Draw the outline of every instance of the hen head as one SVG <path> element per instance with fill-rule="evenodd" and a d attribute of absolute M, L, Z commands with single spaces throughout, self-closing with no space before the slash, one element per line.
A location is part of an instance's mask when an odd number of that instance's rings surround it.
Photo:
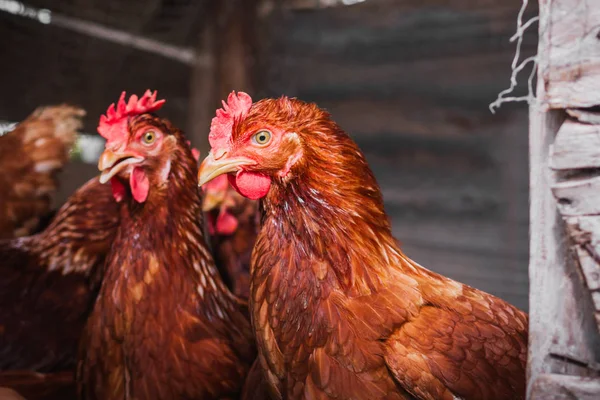
<path fill-rule="evenodd" d="M 239 223 L 235 216 L 231 213 L 231 209 L 236 207 L 239 196 L 230 185 L 226 176 L 222 175 L 218 177 L 202 186 L 202 190 L 204 195 L 202 205 L 203 211 L 208 213 L 208 224 L 209 232 L 212 236 L 216 234 L 223 235 L 231 235 L 237 230 Z"/>
<path fill-rule="evenodd" d="M 147 199 L 151 187 L 164 187 L 171 169 L 171 163 L 176 157 L 180 133 L 166 120 L 160 118 L 151 113 L 161 108 L 166 100 L 156 100 L 156 90 L 153 94 L 149 90 L 140 98 L 133 94 L 126 103 L 124 91 L 116 106 L 112 104 L 101 118 L 97 131 L 107 140 L 104 151 L 99 160 L 98 167 L 101 172 L 100 183 L 111 182 L 114 199 L 121 201 L 129 192 L 137 203 L 144 203 Z"/>
<path fill-rule="evenodd" d="M 284 183 L 301 174 L 303 170 L 304 156 L 315 144 L 313 138 L 322 125 L 329 122 L 329 115 L 315 105 L 284 97 L 277 99 L 265 99 L 253 104 L 250 96 L 242 92 L 232 92 L 212 121 L 209 139 L 211 150 L 199 169 L 199 184 L 202 185 L 223 174 L 228 174 L 230 184 L 241 194 L 251 199 L 258 199 L 267 195 L 273 182 Z"/>

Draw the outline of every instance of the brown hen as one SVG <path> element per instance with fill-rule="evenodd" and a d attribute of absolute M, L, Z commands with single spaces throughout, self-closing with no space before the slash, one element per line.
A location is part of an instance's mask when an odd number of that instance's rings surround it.
<path fill-rule="evenodd" d="M 69 159 L 69 152 L 77 137 L 77 130 L 81 128 L 85 110 L 67 105 L 41 107 L 37 109 L 25 120 L 18 124 L 14 130 L 0 137 L 0 239 L 5 239 L 29 235 L 35 232 L 41 219 L 50 212 L 51 196 L 58 188 L 57 173 Z"/>
<path fill-rule="evenodd" d="M 258 234 L 260 222 L 260 214 L 257 201 L 248 199 L 238 194 L 228 182 L 226 176 L 222 175 L 202 187 L 204 193 L 203 204 L 203 210 L 207 215 L 207 220 L 211 247 L 216 264 L 224 279 L 235 295 L 247 300 L 249 295 L 250 285 L 250 266 L 251 254 Z"/>
<path fill-rule="evenodd" d="M 99 183 L 97 178 L 93 178 L 74 193 L 57 213 L 50 225 L 42 232 L 32 236 L 0 241 L 0 352 L 0 370 L 29 370 L 46 372 L 68 369 L 74 370 L 76 358 L 77 344 L 86 320 L 92 308 L 102 276 L 103 264 L 118 227 L 118 211 L 109 188 Z"/>
<path fill-rule="evenodd" d="M 115 199 L 120 202 L 121 223 L 106 264 L 106 272 L 99 295 L 82 340 L 78 379 L 80 397 L 87 399 L 220 399 L 237 397 L 255 355 L 255 351 L 246 305 L 230 292 L 220 278 L 203 236 L 200 194 L 196 184 L 195 171 L 197 164 L 182 132 L 165 120 L 152 114 L 164 103 L 155 99 L 156 93 L 147 92 L 141 99 L 133 95 L 126 105 L 123 94 L 116 108 L 109 108 L 107 115 L 102 117 L 98 130 L 107 139 L 106 148 L 100 159 L 101 181 L 111 183 Z"/>
<path fill-rule="evenodd" d="M 392 235 L 379 187 L 359 147 L 316 105 L 289 98 L 267 99 L 253 104 L 248 94 L 232 94 L 213 120 L 209 137 L 212 149 L 199 169 L 200 185 L 228 172 L 230 181 L 242 195 L 255 199 L 262 198 L 263 223 L 252 255 L 251 312 L 263 375 L 254 377 L 256 382 L 266 381 L 273 398 L 280 399 L 469 399 L 512 400 L 524 398 L 528 316 L 503 300 L 427 270 L 403 254 Z M 246 387 L 246 398 L 258 390 L 249 382 Z"/>

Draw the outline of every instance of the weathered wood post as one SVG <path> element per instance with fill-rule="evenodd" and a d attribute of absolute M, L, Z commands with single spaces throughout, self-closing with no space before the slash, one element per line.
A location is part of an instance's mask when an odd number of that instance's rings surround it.
<path fill-rule="evenodd" d="M 600 104 L 600 0 L 540 0 L 537 102 L 530 107 L 530 283 L 530 344 L 528 374 L 528 399 L 600 399 L 600 334 L 600 114 L 594 111 Z"/>
<path fill-rule="evenodd" d="M 258 9 L 270 0 L 246 0 L 224 1 L 215 0 L 211 4 L 210 13 L 203 31 L 198 53 L 205 57 L 195 65 L 191 82 L 188 130 L 191 131 L 192 141 L 204 155 L 209 151 L 207 138 L 208 134 L 208 128 L 217 108 L 221 106 L 221 101 L 233 90 L 252 93 L 255 88 L 255 79 L 253 66 L 256 62 L 256 51 L 260 18 Z"/>

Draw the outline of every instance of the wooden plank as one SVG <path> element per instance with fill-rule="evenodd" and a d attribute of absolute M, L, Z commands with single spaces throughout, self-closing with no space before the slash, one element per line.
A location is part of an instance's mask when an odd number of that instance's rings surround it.
<path fill-rule="evenodd" d="M 567 119 L 560 128 L 555 141 L 551 149 L 551 167 L 555 170 L 563 170 L 589 168 L 596 168 L 600 167 L 600 125 L 594 125 L 579 122 L 573 119 Z"/>
<path fill-rule="evenodd" d="M 580 274 L 587 290 L 590 294 L 595 317 L 597 324 L 599 334 L 600 332 L 600 216 L 582 216 L 578 217 L 570 217 L 566 219 L 568 233 L 575 251 L 580 269 Z"/>
<path fill-rule="evenodd" d="M 329 111 L 336 122 L 343 128 L 348 127 L 348 131 L 355 139 L 357 135 L 369 136 L 381 132 L 402 132 L 420 136 L 424 139 L 445 137 L 454 138 L 488 135 L 499 135 L 504 126 L 512 122 L 506 119 L 515 117 L 511 114 L 498 117 L 492 116 L 485 108 L 477 109 L 465 108 L 450 104 L 439 104 L 435 98 L 416 98 L 412 96 L 387 99 L 380 99 L 346 98 L 332 101 L 324 100 L 319 102 L 319 106 Z M 522 126 L 527 123 L 527 115 L 520 112 L 518 125 Z"/>
<path fill-rule="evenodd" d="M 573 376 L 553 374 L 542 374 L 536 380 L 533 385 L 532 398 L 548 400 L 597 400 L 600 396 L 600 378 L 586 378 L 578 376 Z"/>
<path fill-rule="evenodd" d="M 557 206 L 562 216 L 570 216 L 593 215 L 600 214 L 600 176 L 577 178 L 562 182 L 552 184 L 552 191 L 558 202 Z"/>
<path fill-rule="evenodd" d="M 361 65 L 333 60 L 326 60 L 314 54 L 300 57 L 296 54 L 277 55 L 277 60 L 272 56 L 268 72 L 267 92 L 274 96 L 285 94 L 320 103 L 327 101 L 341 101 L 349 99 L 380 100 L 407 98 L 419 103 L 421 98 L 436 99 L 439 105 L 447 105 L 457 108 L 485 110 L 482 106 L 500 91 L 505 89 L 506 65 L 514 53 L 513 49 L 491 53 L 467 53 L 441 58 L 422 58 L 409 62 L 389 62 L 385 60 L 373 65 Z"/>
<path fill-rule="evenodd" d="M 540 8 L 549 10 L 545 13 L 540 13 L 541 17 L 540 23 L 541 41 L 539 52 L 539 63 L 540 73 L 546 90 L 541 99 L 546 105 L 552 108 L 574 108 L 591 107 L 600 103 L 600 24 L 600 8 L 597 0 L 582 0 L 575 2 L 571 0 L 540 0 Z"/>
<path fill-rule="evenodd" d="M 600 310 L 600 291 L 594 291 L 596 292 L 592 292 L 592 299 L 596 310 Z"/>
<path fill-rule="evenodd" d="M 596 111 L 592 111 L 592 109 L 566 109 L 567 113 L 572 117 L 583 123 L 600 125 L 600 112 Z"/>
<path fill-rule="evenodd" d="M 579 216 L 577 217 L 570 217 L 566 219 L 569 236 L 570 236 L 576 249 L 583 276 L 584 276 L 587 287 L 591 290 L 600 290 L 600 264 L 597 262 L 600 261 L 600 216 Z"/>

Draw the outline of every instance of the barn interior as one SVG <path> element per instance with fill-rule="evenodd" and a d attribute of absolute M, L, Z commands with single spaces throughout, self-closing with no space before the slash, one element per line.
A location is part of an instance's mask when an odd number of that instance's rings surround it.
<path fill-rule="evenodd" d="M 4 95 L 0 96 L 0 120 L 10 123 L 21 121 L 38 106 L 68 102 L 87 109 L 82 146 L 95 147 L 94 141 L 85 141 L 87 135 L 100 139 L 95 130 L 100 116 L 122 91 L 135 94 L 151 88 L 167 101 L 162 113 L 181 127 L 204 155 L 208 150 L 207 134 L 214 111 L 231 90 L 246 90 L 254 99 L 287 95 L 316 103 L 325 108 L 362 148 L 379 182 L 395 234 L 407 254 L 427 268 L 496 295 L 527 311 L 528 307 L 528 111 L 526 103 L 506 103 L 493 114 L 488 107 L 509 84 L 516 45 L 512 38 L 522 1 L 464 0 L 201 0 L 71 0 L 58 2 L 47 0 L 0 0 L 0 80 Z M 58 207 L 77 187 L 99 172 L 93 155 L 72 160 L 62 173 L 60 190 L 54 201 Z M 537 38 L 534 28 L 523 36 L 520 49 L 522 59 L 536 52 Z M 527 92 L 525 71 L 514 93 L 517 97 Z M 524 21 L 537 14 L 536 4 L 529 5 L 523 17 Z"/>

